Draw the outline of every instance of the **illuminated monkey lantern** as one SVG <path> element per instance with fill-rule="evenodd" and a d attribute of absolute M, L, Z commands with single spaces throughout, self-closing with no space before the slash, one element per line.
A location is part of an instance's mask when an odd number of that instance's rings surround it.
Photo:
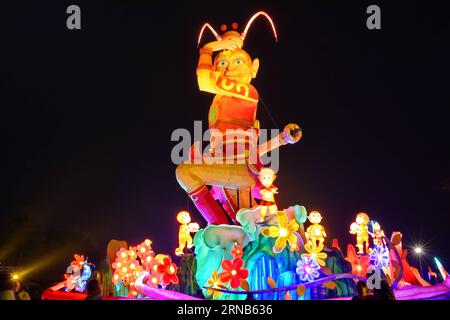
<path fill-rule="evenodd" d="M 266 215 L 268 209 L 271 214 L 276 214 L 278 210 L 274 197 L 274 194 L 278 193 L 276 187 L 272 184 L 276 178 L 276 176 L 273 170 L 269 168 L 263 168 L 259 173 L 259 179 L 262 185 L 260 189 L 260 193 L 262 197 L 262 200 L 260 204 L 261 221 L 264 221 Z"/>
<path fill-rule="evenodd" d="M 250 198 L 252 188 L 257 181 L 258 171 L 261 166 L 259 158 L 262 154 L 257 154 L 253 161 L 250 154 L 257 148 L 259 132 L 259 123 L 256 118 L 259 96 L 257 90 L 250 83 L 252 79 L 256 77 L 259 67 L 259 60 L 251 58 L 249 54 L 242 48 L 250 27 L 255 19 L 261 16 L 268 20 L 277 39 L 277 34 L 272 20 L 269 15 L 261 11 L 252 16 L 242 33 L 233 30 L 227 31 L 220 35 L 207 23 L 203 25 L 199 35 L 198 43 L 199 45 L 205 30 L 210 30 L 217 40 L 209 42 L 200 49 L 200 56 L 196 72 L 199 90 L 213 94 L 214 98 L 209 110 L 208 121 L 212 132 L 211 137 L 209 158 L 201 157 L 200 161 L 182 163 L 177 167 L 176 174 L 178 182 L 189 195 L 197 208 L 209 224 L 229 224 L 231 220 L 235 221 L 235 214 L 244 201 Z M 296 124 L 289 124 L 284 129 L 283 133 L 266 143 L 265 153 L 288 143 L 295 143 L 301 139 L 301 130 Z M 232 199 L 229 195 L 230 190 L 237 190 L 248 197 L 237 196 L 241 201 L 234 202 L 231 206 Z M 227 215 L 214 198 L 218 194 L 226 200 L 218 199 L 222 202 Z M 207 186 L 221 190 L 212 194 Z M 210 158 L 224 160 L 221 162 L 205 161 Z M 243 144 L 244 148 L 235 148 L 239 143 Z M 191 154 L 196 154 L 195 147 Z M 234 30 L 238 26 L 233 24 Z"/>
<path fill-rule="evenodd" d="M 184 248 L 187 246 L 189 249 L 193 247 L 193 239 L 190 233 L 196 233 L 199 229 L 199 225 L 196 223 L 191 223 L 191 218 L 189 212 L 185 211 L 182 211 L 177 214 L 177 221 L 181 224 L 179 228 L 179 247 L 175 249 L 175 254 L 178 256 L 184 255 Z"/>
<path fill-rule="evenodd" d="M 368 232 L 372 237 L 374 246 L 379 246 L 386 245 L 385 236 L 384 230 L 381 229 L 381 226 L 378 221 L 372 220 L 368 222 Z"/>
<path fill-rule="evenodd" d="M 308 217 L 308 220 L 312 223 L 307 229 L 307 234 L 309 239 L 308 241 L 312 243 L 313 246 L 317 247 L 323 244 L 326 236 L 326 233 L 324 227 L 320 224 L 322 220 L 322 217 L 319 211 L 311 211 Z"/>
<path fill-rule="evenodd" d="M 358 254 L 364 254 L 364 248 L 366 254 L 370 253 L 369 244 L 369 237 L 368 228 L 367 224 L 369 223 L 370 219 L 368 215 L 363 212 L 357 214 L 355 222 L 352 223 L 350 227 L 350 234 L 356 234 L 357 242 L 356 246 L 358 247 Z"/>

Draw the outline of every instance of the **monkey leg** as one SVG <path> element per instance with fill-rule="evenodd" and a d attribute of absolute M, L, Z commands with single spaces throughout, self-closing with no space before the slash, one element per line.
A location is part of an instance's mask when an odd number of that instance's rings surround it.
<path fill-rule="evenodd" d="M 319 242 L 318 246 L 319 246 L 323 245 L 324 241 L 324 238 L 322 237 L 318 237 L 317 240 Z"/>
<path fill-rule="evenodd" d="M 186 245 L 186 241 L 184 237 L 180 237 L 179 240 L 179 246 L 177 249 L 176 247 L 175 254 L 178 256 L 184 255 L 184 249 Z"/>
<path fill-rule="evenodd" d="M 193 243 L 193 239 L 190 235 L 187 239 L 187 248 L 189 248 L 189 249 L 193 247 L 194 246 Z"/>
<path fill-rule="evenodd" d="M 364 239 L 365 249 L 366 253 L 370 253 L 371 251 L 369 245 L 369 241 L 368 237 Z"/>
<path fill-rule="evenodd" d="M 361 254 L 362 254 L 364 253 L 363 246 L 362 244 L 356 244 L 357 249 L 358 247 L 358 252 L 356 253 Z"/>
<path fill-rule="evenodd" d="M 214 185 L 238 189 L 245 188 L 249 188 L 254 185 L 255 179 L 248 169 L 246 164 L 189 164 L 181 163 L 176 170 L 176 176 L 178 181 L 181 186 L 190 196 L 195 205 L 205 219 L 211 224 L 229 224 L 227 216 L 223 210 L 213 197 L 205 185 Z"/>
<path fill-rule="evenodd" d="M 261 220 L 264 221 L 268 208 L 267 206 L 260 206 L 260 210 Z"/>
<path fill-rule="evenodd" d="M 276 203 L 275 205 L 271 205 L 269 208 L 270 213 L 272 214 L 276 214 L 278 210 Z"/>
<path fill-rule="evenodd" d="M 356 247 L 358 247 L 358 254 L 362 254 L 364 253 L 364 249 L 363 240 L 362 238 L 357 236 L 357 242 Z"/>

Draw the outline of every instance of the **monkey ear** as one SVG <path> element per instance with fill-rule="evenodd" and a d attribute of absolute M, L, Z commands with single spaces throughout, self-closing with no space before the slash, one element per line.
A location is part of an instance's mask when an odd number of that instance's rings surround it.
<path fill-rule="evenodd" d="M 257 73 L 259 69 L 259 60 L 260 59 L 256 58 L 253 60 L 252 67 L 252 78 L 256 78 Z"/>

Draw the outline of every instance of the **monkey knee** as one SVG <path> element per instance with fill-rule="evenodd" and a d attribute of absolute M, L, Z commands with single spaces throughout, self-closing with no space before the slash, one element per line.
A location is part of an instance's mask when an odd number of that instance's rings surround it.
<path fill-rule="evenodd" d="M 181 187 L 186 191 L 189 192 L 189 186 L 191 180 L 192 182 L 192 176 L 190 172 L 190 166 L 183 163 L 182 163 L 177 166 L 176 171 L 176 178 Z"/>
<path fill-rule="evenodd" d="M 184 181 L 186 179 L 187 171 L 188 171 L 186 165 L 182 163 L 178 165 L 176 169 L 176 178 L 180 183 Z"/>
<path fill-rule="evenodd" d="M 204 182 L 199 178 L 195 172 L 199 170 L 198 166 L 187 164 L 181 163 L 183 164 L 178 165 L 176 169 L 176 178 L 181 187 L 187 192 L 189 193 L 195 190 L 204 185 Z"/>

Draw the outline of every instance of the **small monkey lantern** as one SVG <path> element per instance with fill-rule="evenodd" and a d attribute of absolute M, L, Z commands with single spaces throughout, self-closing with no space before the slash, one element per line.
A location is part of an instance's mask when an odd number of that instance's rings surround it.
<path fill-rule="evenodd" d="M 322 217 L 319 211 L 311 211 L 308 217 L 308 221 L 309 220 L 311 224 L 307 229 L 307 233 L 309 240 L 308 240 L 313 246 L 317 247 L 323 244 L 326 237 L 326 233 L 324 227 L 320 224 L 322 220 Z"/>
<path fill-rule="evenodd" d="M 179 247 L 175 249 L 175 253 L 178 257 L 184 255 L 184 247 L 190 248 L 189 249 L 193 247 L 193 239 L 190 233 L 196 233 L 199 229 L 199 225 L 196 223 L 191 223 L 191 218 L 189 212 L 185 211 L 182 211 L 177 214 L 177 220 L 180 224 L 179 231 Z"/>
<path fill-rule="evenodd" d="M 268 210 L 272 214 L 276 214 L 278 210 L 274 197 L 274 194 L 278 194 L 277 189 L 273 184 L 273 183 L 276 178 L 276 176 L 273 170 L 269 168 L 263 168 L 259 173 L 259 180 L 262 185 L 260 191 L 261 197 L 262 195 L 262 200 L 260 205 L 261 221 L 264 221 Z"/>
<path fill-rule="evenodd" d="M 368 215 L 363 212 L 357 214 L 355 221 L 351 224 L 350 229 L 350 234 L 356 234 L 357 243 L 356 245 L 358 248 L 358 254 L 370 253 L 369 244 L 369 237 L 368 228 L 367 224 L 369 223 L 370 219 Z"/>

